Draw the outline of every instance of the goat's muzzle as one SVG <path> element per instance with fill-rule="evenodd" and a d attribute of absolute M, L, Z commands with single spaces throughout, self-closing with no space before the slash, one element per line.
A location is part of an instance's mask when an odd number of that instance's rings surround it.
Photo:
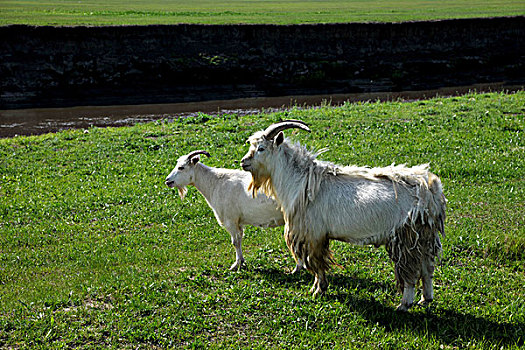
<path fill-rule="evenodd" d="M 169 188 L 173 188 L 174 186 L 174 181 L 166 180 L 165 183 Z"/>
<path fill-rule="evenodd" d="M 250 170 L 251 166 L 250 161 L 248 159 L 244 158 L 242 159 L 240 164 L 243 169 L 243 170 L 248 171 Z"/>

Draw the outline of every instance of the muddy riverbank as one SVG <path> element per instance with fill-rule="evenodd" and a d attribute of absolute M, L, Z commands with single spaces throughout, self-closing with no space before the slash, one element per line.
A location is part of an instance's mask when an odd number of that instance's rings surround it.
<path fill-rule="evenodd" d="M 27 135 L 35 135 L 68 129 L 112 126 L 124 126 L 164 119 L 171 120 L 203 113 L 210 115 L 227 114 L 257 114 L 263 111 L 268 112 L 289 108 L 294 106 L 305 107 L 314 107 L 326 102 L 336 106 L 347 101 L 352 102 L 361 101 L 414 100 L 430 98 L 437 96 L 451 96 L 463 94 L 473 91 L 479 92 L 502 91 L 516 91 L 525 87 L 518 85 L 511 86 L 501 83 L 493 83 L 418 91 L 320 95 L 246 98 L 242 99 L 206 101 L 200 102 L 168 104 L 126 105 L 102 106 L 86 106 L 63 108 L 50 108 L 7 110 L 0 110 L 0 138 Z"/>

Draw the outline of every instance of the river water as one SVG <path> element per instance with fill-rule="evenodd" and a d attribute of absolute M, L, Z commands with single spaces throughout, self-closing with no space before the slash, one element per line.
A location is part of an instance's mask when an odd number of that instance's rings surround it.
<path fill-rule="evenodd" d="M 24 135 L 35 135 L 67 129 L 110 126 L 124 126 L 164 119 L 171 120 L 200 113 L 205 113 L 210 115 L 225 114 L 257 114 L 263 111 L 270 112 L 290 108 L 294 106 L 303 107 L 318 106 L 324 103 L 338 105 L 347 101 L 352 102 L 361 101 L 414 100 L 430 98 L 437 96 L 449 96 L 463 94 L 473 91 L 480 92 L 492 91 L 517 90 L 524 87 L 508 86 L 500 83 L 437 89 L 433 90 L 397 92 L 388 92 L 353 94 L 315 95 L 301 96 L 263 97 L 216 101 L 209 101 L 189 103 L 143 105 L 107 106 L 85 106 L 66 108 L 0 110 L 0 138 L 12 137 Z"/>

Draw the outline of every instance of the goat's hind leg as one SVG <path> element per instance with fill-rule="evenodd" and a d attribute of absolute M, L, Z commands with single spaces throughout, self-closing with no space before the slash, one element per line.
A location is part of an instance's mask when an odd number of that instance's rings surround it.
<path fill-rule="evenodd" d="M 406 247 L 402 247 L 406 254 L 402 254 L 400 259 L 395 262 L 395 273 L 398 285 L 398 287 L 402 293 L 402 298 L 401 302 L 396 309 L 397 311 L 406 312 L 413 306 L 415 294 L 415 286 L 421 275 L 421 258 L 415 251 L 411 255 Z"/>
<path fill-rule="evenodd" d="M 421 266 L 421 277 L 423 290 L 421 299 L 418 304 L 422 306 L 427 306 L 434 300 L 433 279 L 434 274 L 436 257 L 440 254 L 442 248 L 439 233 L 434 229 L 427 228 L 425 232 L 426 242 L 422 245 L 423 251 Z"/>
<path fill-rule="evenodd" d="M 231 271 L 236 271 L 240 270 L 243 266 L 245 262 L 242 251 L 242 245 L 243 229 L 238 226 L 237 223 L 233 223 L 229 222 L 224 225 L 225 229 L 230 233 L 231 237 L 231 241 L 235 249 L 236 253 L 236 260 L 234 264 L 230 268 Z"/>
<path fill-rule="evenodd" d="M 398 288 L 403 293 L 401 302 L 396 309 L 397 311 L 406 312 L 413 306 L 415 294 L 415 286 L 422 274 L 422 265 L 423 255 L 422 257 L 420 235 L 410 226 L 407 225 L 396 232 L 396 237 L 386 245 L 387 250 L 395 265 L 395 272 Z"/>
<path fill-rule="evenodd" d="M 422 263 L 422 270 L 421 275 L 423 290 L 421 299 L 417 304 L 423 306 L 428 306 L 433 300 L 434 293 L 433 292 L 433 277 L 435 262 L 434 264 L 435 258 L 432 256 L 424 256 Z"/>
<path fill-rule="evenodd" d="M 405 283 L 403 290 L 403 294 L 401 302 L 397 307 L 396 310 L 397 311 L 405 312 L 409 310 L 412 306 L 414 302 L 415 290 L 415 283 Z"/>

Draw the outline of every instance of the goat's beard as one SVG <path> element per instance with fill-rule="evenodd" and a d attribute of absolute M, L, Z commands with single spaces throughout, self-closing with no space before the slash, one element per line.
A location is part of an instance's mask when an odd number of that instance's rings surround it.
<path fill-rule="evenodd" d="M 273 188 L 270 176 L 257 174 L 252 173 L 252 179 L 248 187 L 248 191 L 251 191 L 253 198 L 257 198 L 257 193 L 260 191 L 265 194 L 269 197 L 272 196 L 273 192 L 272 190 Z"/>
<path fill-rule="evenodd" d="M 185 187 L 177 187 L 178 192 L 181 199 L 182 200 L 184 199 L 187 193 L 187 187 L 183 186 Z"/>

